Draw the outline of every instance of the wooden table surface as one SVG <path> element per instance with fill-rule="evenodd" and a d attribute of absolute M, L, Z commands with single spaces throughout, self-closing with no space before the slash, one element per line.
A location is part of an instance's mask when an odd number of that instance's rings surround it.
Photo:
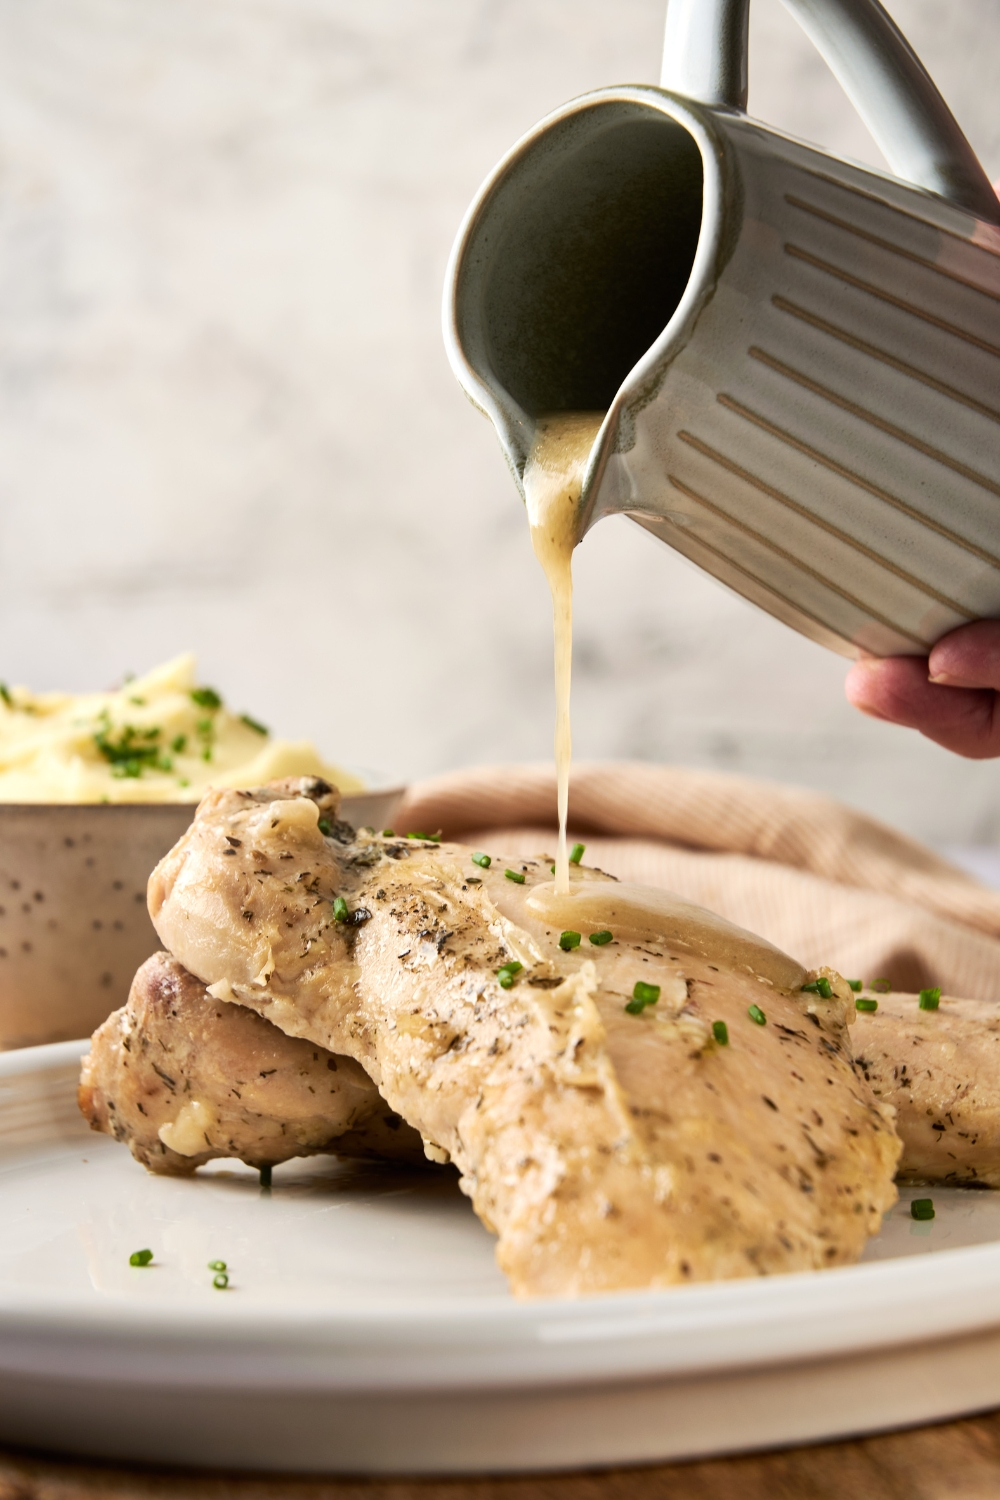
<path fill-rule="evenodd" d="M 202 1471 L 135 1470 L 111 1466 L 77 1464 L 7 1451 L 0 1452 L 0 1500 L 997 1500 L 1000 1495 L 1000 1412 L 962 1421 L 853 1441 L 761 1455 L 637 1469 L 520 1478 L 425 1480 L 348 1480 L 219 1474 Z"/>

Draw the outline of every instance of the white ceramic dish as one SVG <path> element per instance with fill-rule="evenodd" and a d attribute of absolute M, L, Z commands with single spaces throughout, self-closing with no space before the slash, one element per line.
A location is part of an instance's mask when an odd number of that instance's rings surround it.
<path fill-rule="evenodd" d="M 509 1471 L 649 1461 L 806 1441 L 941 1418 L 1000 1404 L 1000 1194 L 933 1190 L 938 1216 L 932 1224 L 913 1224 L 905 1204 L 895 1208 L 863 1265 L 844 1270 L 579 1301 L 514 1303 L 493 1263 L 492 1242 L 449 1177 L 322 1161 L 279 1168 L 269 1195 L 243 1166 L 217 1163 L 191 1181 L 150 1178 L 117 1143 L 89 1133 L 75 1110 L 76 1064 L 87 1044 L 72 1042 L 0 1055 L 0 1440 L 67 1452 L 149 1461 L 348 1473 Z M 217 1292 L 206 1262 L 226 1259 L 232 1286 Z M 152 1267 L 130 1268 L 129 1253 L 147 1246 L 156 1252 Z"/>

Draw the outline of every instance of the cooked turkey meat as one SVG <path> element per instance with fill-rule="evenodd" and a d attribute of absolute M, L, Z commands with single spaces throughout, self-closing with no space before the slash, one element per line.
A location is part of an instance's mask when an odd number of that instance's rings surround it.
<path fill-rule="evenodd" d="M 854 1032 L 855 1055 L 876 1096 L 896 1109 L 896 1127 L 904 1145 L 898 1178 L 1000 1188 L 1000 1010 L 994 1002 L 941 997 L 938 1010 L 920 1010 L 918 995 L 878 995 L 878 1012 L 859 1015 Z"/>
<path fill-rule="evenodd" d="M 126 1006 L 113 1013 L 95 1034 L 81 1070 L 80 1108 L 92 1127 L 126 1143 L 134 1157 L 153 1172 L 186 1175 L 214 1157 L 234 1157 L 258 1168 L 317 1153 L 390 1157 L 410 1162 L 423 1159 L 419 1137 L 389 1109 L 361 1067 L 348 1057 L 336 1057 L 318 1045 L 283 1034 L 251 1009 L 218 1001 L 208 995 L 203 984 L 166 953 L 156 953 L 142 965 L 134 979 Z"/>
<path fill-rule="evenodd" d="M 498 1258 L 517 1294 L 576 1293 L 834 1265 L 855 1259 L 896 1195 L 891 1182 L 900 1146 L 889 1119 L 852 1063 L 845 1022 L 854 1007 L 849 989 L 833 975 L 831 1000 L 800 992 L 805 973 L 793 961 L 745 933 L 719 940 L 711 918 L 615 926 L 613 942 L 564 952 L 556 928 L 536 906 L 551 877 L 546 863 L 520 860 L 508 880 L 502 862 L 482 869 L 462 846 L 361 835 L 336 821 L 336 794 L 322 782 L 301 780 L 248 792 L 209 793 L 191 828 L 150 879 L 150 912 L 162 942 L 217 998 L 253 1008 L 287 1034 L 359 1061 L 393 1109 L 420 1132 L 431 1155 L 455 1160 L 478 1215 L 499 1234 Z M 627 1011 L 637 981 L 659 988 L 659 999 L 637 1015 Z M 728 1046 L 713 1039 L 712 1022 L 726 1022 Z M 579 871 L 578 883 L 606 881 L 595 872 Z"/>

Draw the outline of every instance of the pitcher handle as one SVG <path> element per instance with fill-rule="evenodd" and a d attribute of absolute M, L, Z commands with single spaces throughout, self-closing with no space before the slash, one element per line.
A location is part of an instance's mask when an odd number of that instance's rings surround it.
<path fill-rule="evenodd" d="M 1000 202 L 976 156 L 927 71 L 878 0 L 783 0 L 840 82 L 895 174 L 964 208 L 989 222 L 1000 222 Z M 746 110 L 749 0 L 668 0 L 661 87 L 708 103 Z"/>

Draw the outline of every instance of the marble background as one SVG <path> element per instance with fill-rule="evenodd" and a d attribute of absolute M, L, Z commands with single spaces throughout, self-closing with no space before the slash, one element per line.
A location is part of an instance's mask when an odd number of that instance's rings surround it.
<path fill-rule="evenodd" d="M 556 103 L 597 84 L 657 78 L 663 0 L 142 0 L 0 0 L 0 676 L 40 688 L 102 686 L 190 646 L 200 653 L 204 678 L 287 735 L 312 735 L 332 757 L 408 777 L 490 759 L 547 757 L 551 741 L 550 636 L 546 589 L 531 557 L 521 508 L 488 425 L 465 403 L 447 368 L 438 327 L 445 259 L 462 212 L 481 178 L 518 134 Z M 602 523 L 579 550 L 575 746 L 580 757 L 635 757 L 739 770 L 823 788 L 939 844 L 1000 844 L 1000 765 L 962 763 L 912 734 L 862 720 L 842 700 L 843 663 L 724 592 L 624 520 Z M 890 0 L 890 8 L 934 73 L 992 176 L 1000 175 L 1000 7 L 995 0 Z M 843 153 L 878 163 L 878 154 L 838 88 L 776 0 L 753 0 L 751 111 Z"/>

